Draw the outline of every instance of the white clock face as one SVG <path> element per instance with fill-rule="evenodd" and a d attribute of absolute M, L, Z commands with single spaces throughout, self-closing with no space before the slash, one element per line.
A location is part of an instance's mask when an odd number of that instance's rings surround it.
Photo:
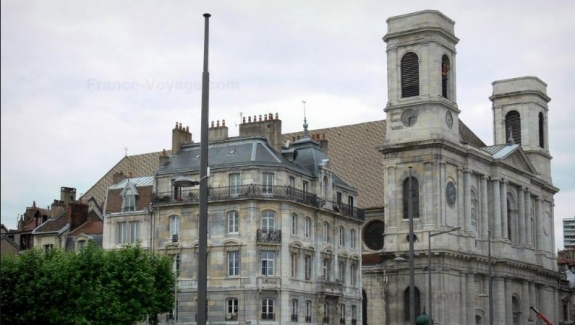
<path fill-rule="evenodd" d="M 417 121 L 417 111 L 413 109 L 408 109 L 404 111 L 401 117 L 401 120 L 404 126 L 409 127 L 414 126 Z"/>

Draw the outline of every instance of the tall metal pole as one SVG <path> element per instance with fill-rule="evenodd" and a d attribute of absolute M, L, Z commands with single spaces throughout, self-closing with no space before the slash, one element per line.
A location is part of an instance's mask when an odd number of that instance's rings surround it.
<path fill-rule="evenodd" d="M 408 209 L 409 231 L 409 285 L 410 303 L 409 305 L 410 325 L 415 325 L 415 299 L 414 258 L 414 243 L 413 220 L 413 200 L 412 177 L 412 167 L 409 167 L 408 190 Z"/>
<path fill-rule="evenodd" d="M 428 298 L 429 318 L 428 325 L 433 325 L 432 310 L 432 281 L 431 272 L 432 274 L 431 265 L 431 239 L 432 235 L 430 231 L 429 233 L 428 238 Z"/>
<path fill-rule="evenodd" d="M 493 286 L 492 271 L 491 250 L 491 232 L 492 231 L 488 230 L 488 279 L 489 277 L 488 284 L 488 289 L 489 317 L 489 324 L 492 325 L 494 324 L 493 307 Z"/>
<path fill-rule="evenodd" d="M 209 112 L 209 81 L 208 62 L 209 28 L 209 12 L 203 15 L 205 19 L 204 56 L 204 61 L 202 79 L 201 127 L 200 164 L 200 196 L 199 209 L 200 214 L 199 218 L 198 259 L 198 278 L 197 301 L 197 325 L 205 325 L 207 319 L 206 315 L 207 287 L 207 236 L 208 188 L 207 184 L 208 152 L 208 134 Z"/>

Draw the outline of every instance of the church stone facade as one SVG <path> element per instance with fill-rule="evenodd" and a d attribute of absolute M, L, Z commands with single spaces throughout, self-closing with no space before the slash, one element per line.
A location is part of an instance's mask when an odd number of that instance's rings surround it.
<path fill-rule="evenodd" d="M 389 18 L 388 31 L 383 40 L 387 43 L 388 101 L 385 111 L 387 122 L 386 138 L 379 150 L 383 155 L 385 191 L 383 247 L 378 250 L 364 249 L 364 262 L 370 255 L 379 257 L 378 263 L 365 263 L 363 268 L 364 296 L 364 319 L 367 324 L 409 324 L 409 263 L 398 263 L 398 256 L 408 260 L 408 195 L 411 176 L 415 242 L 415 302 L 416 316 L 428 311 L 431 297 L 433 321 L 440 324 L 489 324 L 489 299 L 493 300 L 494 325 L 527 324 L 531 305 L 542 312 L 555 324 L 568 320 L 568 311 L 563 310 L 558 284 L 561 276 L 557 271 L 557 260 L 554 247 L 554 194 L 559 190 L 552 185 L 548 132 L 548 106 L 547 85 L 535 76 L 494 81 L 491 98 L 493 115 L 494 145 L 486 146 L 467 142 L 460 126 L 456 87 L 456 46 L 458 39 L 454 33 L 454 22 L 438 11 L 427 10 Z M 455 228 L 459 230 L 431 237 L 432 269 L 427 270 L 429 235 Z M 488 261 L 489 252 L 492 258 L 493 295 L 489 298 Z M 428 290 L 428 274 L 431 270 L 432 292 Z"/>

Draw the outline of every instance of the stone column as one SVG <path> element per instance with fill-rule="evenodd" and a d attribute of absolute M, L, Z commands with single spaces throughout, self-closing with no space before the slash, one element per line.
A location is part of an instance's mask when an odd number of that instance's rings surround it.
<path fill-rule="evenodd" d="M 527 221 L 525 210 L 525 198 L 524 191 L 523 187 L 519 187 L 518 190 L 518 200 L 519 222 L 518 237 L 519 241 L 518 242 L 520 246 L 521 246 L 525 245 L 526 241 L 526 237 L 530 237 L 528 233 L 525 231 L 526 227 L 526 219 Z"/>
<path fill-rule="evenodd" d="M 506 324 L 513 324 L 512 302 L 512 282 L 510 278 L 506 277 L 505 279 L 504 277 L 505 285 L 505 294 L 504 298 L 505 310 L 505 314 Z"/>
<path fill-rule="evenodd" d="M 456 199 L 457 213 L 457 225 L 462 227 L 465 232 L 469 230 L 466 226 L 467 215 L 466 206 L 464 206 L 464 200 L 466 200 L 466 183 L 463 176 L 464 172 L 462 168 L 458 168 L 457 179 L 457 186 L 458 190 L 456 192 L 457 201 Z M 452 226 L 454 225 L 449 225 Z"/>
<path fill-rule="evenodd" d="M 550 216 L 551 220 L 549 222 L 550 224 L 551 240 L 549 244 L 549 250 L 553 255 L 556 259 L 556 253 L 554 245 L 555 245 L 555 237 L 554 216 L 554 206 L 555 206 L 554 202 L 551 202 L 550 207 Z M 552 267 L 553 271 L 557 271 L 557 265 L 555 262 Z"/>
<path fill-rule="evenodd" d="M 472 227 L 471 212 L 471 171 L 467 169 L 463 171 L 464 183 L 464 197 L 465 203 L 464 201 L 465 222 L 465 230 L 469 232 L 473 231 Z"/>
<path fill-rule="evenodd" d="M 508 233 L 509 229 L 508 218 L 507 195 L 507 181 L 503 180 L 501 182 L 501 202 L 500 200 L 501 208 L 501 212 L 502 228 L 501 233 L 502 231 L 502 237 L 505 239 L 509 239 Z"/>
<path fill-rule="evenodd" d="M 505 315 L 506 315 L 505 292 L 504 279 L 500 277 L 493 277 L 493 295 L 494 295 L 493 299 L 494 313 L 493 312 L 494 320 L 493 324 L 503 325 L 507 325 Z"/>
<path fill-rule="evenodd" d="M 467 288 L 466 292 L 467 300 L 466 312 L 467 314 L 467 324 L 475 324 L 475 298 L 478 293 L 475 292 L 475 283 L 474 274 L 470 272 L 467 275 Z"/>
<path fill-rule="evenodd" d="M 440 162 L 439 164 L 440 178 L 440 182 L 438 182 L 438 191 L 439 195 L 437 196 L 439 200 L 439 204 L 440 210 L 438 214 L 438 226 L 444 225 L 447 223 L 446 206 L 445 194 L 446 180 L 445 181 L 446 173 L 446 162 Z"/>
<path fill-rule="evenodd" d="M 536 206 L 535 210 L 536 228 L 536 236 L 537 242 L 536 249 L 539 250 L 543 251 L 545 249 L 544 244 L 543 221 L 543 201 L 541 197 L 540 197 L 535 200 Z"/>
<path fill-rule="evenodd" d="M 462 272 L 459 273 L 460 279 L 460 292 L 460 303 L 457 323 L 462 324 L 466 323 L 467 317 L 467 306 L 469 297 L 467 294 L 467 281 L 466 274 Z"/>
<path fill-rule="evenodd" d="M 520 317 L 520 324 L 527 324 L 527 320 L 529 316 L 530 310 L 530 300 L 529 287 L 529 283 L 527 280 L 523 280 L 525 281 L 522 281 L 521 294 L 521 311 L 522 313 Z"/>
<path fill-rule="evenodd" d="M 488 176 L 484 175 L 481 178 L 481 196 L 480 200 L 481 204 L 481 225 L 482 230 L 481 231 L 483 239 L 487 239 L 488 235 L 489 226 L 488 211 Z"/>
<path fill-rule="evenodd" d="M 536 306 L 537 304 L 537 291 L 536 284 L 533 282 L 529 282 L 529 306 Z"/>
<path fill-rule="evenodd" d="M 525 204 L 526 208 L 527 207 L 529 203 L 529 209 L 525 208 L 526 231 L 527 237 L 526 241 L 529 248 L 535 246 L 534 242 L 533 233 L 533 223 L 532 219 L 531 206 L 532 204 L 530 198 L 530 195 L 527 191 L 526 193 L 529 197 L 526 197 Z"/>
<path fill-rule="evenodd" d="M 396 166 L 394 165 L 387 166 L 386 192 L 386 202 L 388 211 L 396 213 L 392 214 L 388 214 L 386 217 L 388 223 L 390 227 L 398 227 L 398 218 L 402 218 L 402 215 L 396 205 L 396 202 L 398 202 L 396 194 L 397 194 L 396 183 Z M 393 217 L 391 216 L 396 215 Z"/>
<path fill-rule="evenodd" d="M 498 239 L 501 238 L 502 233 L 501 224 L 501 210 L 500 183 L 498 179 L 493 179 L 493 223 L 494 238 Z"/>

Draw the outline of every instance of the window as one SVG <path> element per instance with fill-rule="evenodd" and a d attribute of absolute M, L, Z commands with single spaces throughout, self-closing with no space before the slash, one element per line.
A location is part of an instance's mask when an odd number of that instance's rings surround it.
<path fill-rule="evenodd" d="M 304 196 L 308 193 L 309 187 L 309 183 L 307 181 L 303 181 L 302 186 L 304 194 Z"/>
<path fill-rule="evenodd" d="M 261 254 L 261 274 L 265 276 L 272 276 L 274 275 L 274 271 L 275 253 L 274 251 L 262 251 Z"/>
<path fill-rule="evenodd" d="M 357 323 L 357 306 L 352 304 L 351 309 L 352 325 L 356 325 Z"/>
<path fill-rule="evenodd" d="M 337 195 L 337 204 L 339 207 L 342 203 L 342 192 L 339 192 L 338 190 Z"/>
<path fill-rule="evenodd" d="M 298 226 L 298 215 L 295 213 L 293 213 L 291 217 L 291 221 L 292 225 L 291 234 L 293 235 L 297 235 L 298 231 L 297 232 Z"/>
<path fill-rule="evenodd" d="M 352 286 L 356 286 L 357 284 L 357 264 L 353 263 L 352 263 L 350 267 L 350 285 Z"/>
<path fill-rule="evenodd" d="M 268 210 L 262 212 L 261 225 L 262 232 L 266 233 L 275 231 L 275 215 L 274 211 Z"/>
<path fill-rule="evenodd" d="M 401 62 L 401 97 L 404 98 L 410 97 L 419 96 L 419 60 L 417 55 L 412 52 L 408 52 L 402 57 Z"/>
<path fill-rule="evenodd" d="M 409 199 L 408 201 L 409 193 L 409 181 L 411 178 L 412 194 L 411 192 L 412 197 L 413 211 L 413 218 L 419 218 L 419 187 L 418 180 L 414 177 L 407 177 L 403 183 L 403 219 L 409 219 L 408 213 L 408 209 Z"/>
<path fill-rule="evenodd" d="M 239 215 L 237 211 L 229 211 L 228 214 L 228 233 L 231 234 L 237 234 L 239 231 Z"/>
<path fill-rule="evenodd" d="M 129 222 L 129 243 L 136 243 L 139 239 L 139 234 L 140 222 L 138 221 L 131 221 L 133 222 Z"/>
<path fill-rule="evenodd" d="M 357 238 L 355 237 L 357 237 L 355 229 L 351 229 L 350 232 L 350 245 L 352 249 L 356 248 L 356 244 Z"/>
<path fill-rule="evenodd" d="M 306 311 L 305 322 L 307 323 L 311 323 L 312 319 L 312 301 L 308 300 L 306 302 Z"/>
<path fill-rule="evenodd" d="M 331 260 L 330 258 L 323 258 L 322 265 L 322 275 L 325 280 L 329 280 L 330 278 Z"/>
<path fill-rule="evenodd" d="M 345 231 L 343 226 L 340 226 L 338 229 L 339 244 L 340 246 L 344 246 L 345 244 Z"/>
<path fill-rule="evenodd" d="M 408 321 L 410 320 L 410 289 L 411 288 L 407 287 L 404 292 L 404 318 L 407 322 Z M 414 286 L 414 300 L 415 314 L 416 316 L 421 314 L 420 302 L 420 292 L 418 288 Z"/>
<path fill-rule="evenodd" d="M 127 187 L 124 192 L 123 195 L 122 211 L 125 212 L 131 211 L 135 211 L 135 194 L 131 188 Z"/>
<path fill-rule="evenodd" d="M 127 242 L 127 227 L 126 222 L 121 222 L 117 223 L 117 231 L 118 235 L 117 239 L 118 244 L 123 244 Z"/>
<path fill-rule="evenodd" d="M 321 306 L 323 306 L 323 316 L 322 323 L 325 324 L 329 324 L 329 304 L 327 303 L 325 303 Z"/>
<path fill-rule="evenodd" d="M 309 239 L 310 238 L 312 223 L 310 218 L 308 217 L 306 217 L 304 223 L 304 234 L 305 238 Z"/>
<path fill-rule="evenodd" d="M 338 261 L 338 267 L 339 279 L 343 284 L 345 281 L 345 261 L 341 260 Z"/>
<path fill-rule="evenodd" d="M 275 320 L 275 316 L 274 307 L 275 302 L 274 299 L 266 298 L 262 299 L 261 320 Z"/>
<path fill-rule="evenodd" d="M 240 174 L 238 173 L 232 173 L 234 174 L 229 174 L 229 188 L 230 196 L 238 196 L 240 193 L 240 189 L 241 183 Z"/>
<path fill-rule="evenodd" d="M 263 182 L 263 186 L 262 190 L 264 194 L 272 194 L 273 186 L 273 182 L 274 174 L 272 173 L 264 173 L 262 174 Z"/>
<path fill-rule="evenodd" d="M 506 114 L 505 118 L 506 138 L 507 141 L 511 141 L 516 144 L 521 144 L 521 119 L 520 114 L 516 111 L 511 111 Z"/>
<path fill-rule="evenodd" d="M 384 244 L 384 236 L 383 236 L 385 229 L 383 221 L 378 220 L 374 220 L 365 226 L 363 232 L 363 240 L 366 246 L 370 249 L 375 250 L 379 250 L 383 248 Z"/>
<path fill-rule="evenodd" d="M 519 325 L 520 323 L 521 310 L 519 300 L 516 296 L 512 296 L 512 317 L 513 325 Z"/>
<path fill-rule="evenodd" d="M 229 251 L 228 253 L 227 251 L 228 263 L 228 276 L 237 276 L 239 275 L 240 267 L 240 252 L 238 251 Z"/>
<path fill-rule="evenodd" d="M 47 253 L 51 250 L 53 249 L 53 244 L 47 244 L 45 245 L 44 246 L 44 252 Z"/>
<path fill-rule="evenodd" d="M 178 277 L 180 273 L 181 261 L 181 259 L 180 254 L 175 254 L 173 257 L 173 270 L 175 274 L 176 277 Z"/>
<path fill-rule="evenodd" d="M 227 308 L 225 320 L 228 321 L 237 321 L 238 319 L 238 299 L 234 298 L 229 298 L 231 299 L 227 299 Z"/>
<path fill-rule="evenodd" d="M 298 320 L 298 300 L 296 299 L 292 299 L 291 304 L 291 313 L 292 311 L 291 317 L 291 321 L 293 322 L 297 322 Z"/>
<path fill-rule="evenodd" d="M 289 176 L 289 185 L 291 188 L 295 188 L 295 177 L 291 176 Z"/>
<path fill-rule="evenodd" d="M 354 198 L 353 196 L 349 196 L 348 199 L 348 206 L 351 214 L 353 213 L 354 203 Z"/>
<path fill-rule="evenodd" d="M 85 247 L 86 245 L 86 240 L 81 240 L 77 241 L 77 249 L 78 251 L 82 251 Z"/>
<path fill-rule="evenodd" d="M 325 242 L 329 242 L 329 224 L 328 222 L 324 222 L 323 225 L 323 241 Z"/>
<path fill-rule="evenodd" d="M 442 97 L 447 98 L 448 98 L 450 90 L 449 88 L 450 70 L 451 70 L 449 58 L 448 59 L 447 55 L 443 55 L 442 60 L 441 66 L 442 76 Z"/>
<path fill-rule="evenodd" d="M 304 258 L 305 279 L 305 280 L 309 280 L 311 279 L 312 269 L 312 256 L 310 255 L 305 255 Z"/>
<path fill-rule="evenodd" d="M 291 277 L 296 278 L 297 278 L 298 258 L 298 254 L 296 253 L 292 253 L 290 254 L 291 268 Z"/>
<path fill-rule="evenodd" d="M 170 235 L 172 236 L 177 235 L 179 234 L 180 222 L 180 221 L 178 216 L 173 215 L 173 216 L 170 217 Z"/>
<path fill-rule="evenodd" d="M 325 176 L 323 178 L 323 197 L 327 199 L 328 197 L 329 183 L 328 178 L 329 177 Z"/>
<path fill-rule="evenodd" d="M 340 304 L 339 306 L 339 310 L 340 324 L 345 324 L 345 304 Z"/>
<path fill-rule="evenodd" d="M 538 117 L 539 133 L 539 145 L 542 149 L 543 148 L 545 147 L 544 134 L 544 116 L 542 112 L 540 112 Z"/>

